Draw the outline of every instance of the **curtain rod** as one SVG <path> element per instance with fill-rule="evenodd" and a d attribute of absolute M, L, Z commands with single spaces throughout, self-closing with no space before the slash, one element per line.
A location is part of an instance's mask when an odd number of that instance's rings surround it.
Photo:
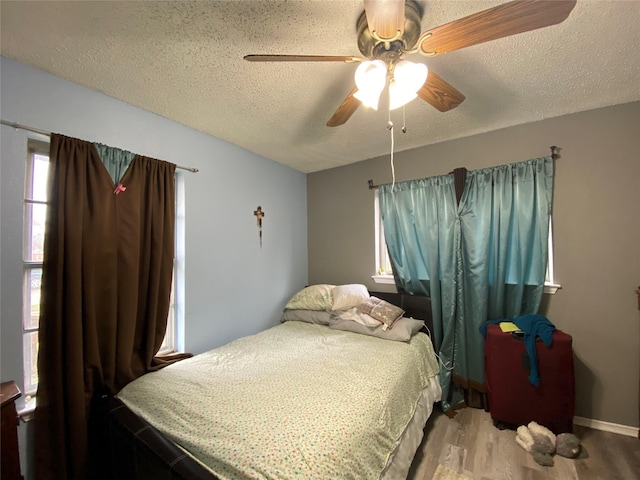
<path fill-rule="evenodd" d="M 49 132 L 35 128 L 12 122 L 7 121 L 0 119 L 0 124 L 9 126 L 18 129 L 24 130 L 43 135 L 51 137 L 51 132 Z M 189 171 L 195 173 L 199 172 L 199 169 L 194 167 L 189 167 L 180 165 L 176 165 L 176 168 Z"/>
<path fill-rule="evenodd" d="M 559 148 L 560 147 L 554 146 L 550 146 L 551 152 L 551 157 L 553 160 L 557 160 L 560 156 L 558 152 Z M 368 188 L 371 189 L 375 189 L 379 188 L 379 185 L 374 185 L 373 180 L 369 178 L 368 183 Z"/>

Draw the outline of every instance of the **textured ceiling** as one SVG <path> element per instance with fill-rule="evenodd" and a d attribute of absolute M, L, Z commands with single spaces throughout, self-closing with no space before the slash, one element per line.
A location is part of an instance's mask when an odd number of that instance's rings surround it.
<path fill-rule="evenodd" d="M 248 63 L 242 57 L 250 53 L 360 55 L 356 42 L 355 24 L 363 8 L 362 0 L 321 1 L 317 0 L 167 1 L 1 1 L 1 54 L 238 145 L 263 156 L 305 172 L 317 171 L 390 153 L 390 138 L 386 127 L 388 112 L 359 108 L 345 125 L 329 128 L 324 125 L 352 88 L 356 64 L 332 63 Z M 422 62 L 467 96 L 458 108 L 443 114 L 417 98 L 406 107 L 406 134 L 401 133 L 402 109 L 392 112 L 395 129 L 395 147 L 398 151 L 575 112 L 640 100 L 640 1 L 579 0 L 568 19 L 561 24 L 445 54 L 429 59 L 414 53 L 407 59 Z M 500 1 L 418 1 L 423 10 L 422 29 L 431 28 L 506 2 Z"/>

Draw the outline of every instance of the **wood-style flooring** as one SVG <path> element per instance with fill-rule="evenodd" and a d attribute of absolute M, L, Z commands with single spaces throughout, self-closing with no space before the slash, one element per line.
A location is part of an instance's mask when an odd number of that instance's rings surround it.
<path fill-rule="evenodd" d="M 475 480 L 640 480 L 640 439 L 596 430 L 575 425 L 574 432 L 581 440 L 584 458 L 570 459 L 555 455 L 553 467 L 544 467 L 537 464 L 531 455 L 522 449 L 515 441 L 516 432 L 512 430 L 500 430 L 495 427 L 489 413 L 479 409 L 469 408 L 460 409 L 455 417 L 450 419 L 438 410 L 437 406 L 425 429 L 425 436 L 412 465 L 408 480 L 431 480 L 439 464 Z"/>

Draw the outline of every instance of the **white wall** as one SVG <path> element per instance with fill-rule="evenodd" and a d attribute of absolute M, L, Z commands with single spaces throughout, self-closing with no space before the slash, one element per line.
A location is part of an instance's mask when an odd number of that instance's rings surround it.
<path fill-rule="evenodd" d="M 174 163 L 199 168 L 199 173 L 180 172 L 184 176 L 186 208 L 185 271 L 185 346 L 187 351 L 198 353 L 220 345 L 240 336 L 257 332 L 277 323 L 283 307 L 292 294 L 307 283 L 306 175 L 290 168 L 256 155 L 236 146 L 83 87 L 0 56 L 0 111 L 2 119 L 90 141 L 94 141 Z M 2 125 L 0 166 L 1 258 L 0 268 L 1 336 L 0 377 L 2 381 L 15 380 L 22 390 L 21 310 L 22 306 L 22 208 L 27 132 Z M 260 249 L 256 219 L 252 213 L 259 204 L 265 212 L 263 223 L 263 245 Z M 22 462 L 24 466 L 26 437 L 31 437 L 23 426 L 21 430 Z"/>

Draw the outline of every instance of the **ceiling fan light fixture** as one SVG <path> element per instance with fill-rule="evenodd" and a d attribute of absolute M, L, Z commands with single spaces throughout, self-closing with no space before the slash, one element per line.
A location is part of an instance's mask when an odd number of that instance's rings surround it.
<path fill-rule="evenodd" d="M 358 89 L 354 96 L 366 106 L 371 108 L 377 111 L 380 95 L 386 85 L 387 67 L 383 61 L 379 60 L 361 62 L 356 70 L 355 75 L 355 82 Z"/>
<path fill-rule="evenodd" d="M 393 110 L 406 104 L 417 97 L 417 93 L 424 84 L 428 75 L 428 69 L 426 65 L 421 63 L 415 63 L 403 60 L 395 64 L 393 79 L 390 83 L 389 90 L 390 103 L 389 108 Z"/>
<path fill-rule="evenodd" d="M 417 97 L 417 95 L 415 92 L 411 92 L 398 87 L 397 83 L 391 81 L 389 88 L 389 109 L 394 110 L 408 103 Z"/>
<path fill-rule="evenodd" d="M 359 62 L 368 59 L 383 60 L 388 67 L 378 74 L 373 74 L 379 69 L 370 67 L 376 62 L 364 62 L 355 77 L 374 77 L 374 82 L 356 78 L 357 86 L 349 93 L 326 124 L 330 127 L 343 125 L 359 107 L 361 103 L 377 109 L 380 96 L 389 76 L 391 108 L 398 108 L 417 96 L 443 113 L 457 107 L 466 99 L 464 95 L 435 73 L 429 74 L 425 66 L 409 67 L 424 70 L 418 75 L 405 75 L 411 80 L 405 80 L 401 58 L 406 54 L 420 53 L 427 56 L 434 56 L 522 33 L 558 24 L 566 20 L 578 0 L 546 1 L 514 0 L 458 19 L 421 33 L 422 9 L 416 0 L 364 0 L 364 10 L 360 15 L 356 24 L 358 48 L 364 57 L 325 55 L 283 55 L 277 54 L 247 55 L 243 59 L 254 62 Z M 397 66 L 396 77 L 392 76 Z"/>

